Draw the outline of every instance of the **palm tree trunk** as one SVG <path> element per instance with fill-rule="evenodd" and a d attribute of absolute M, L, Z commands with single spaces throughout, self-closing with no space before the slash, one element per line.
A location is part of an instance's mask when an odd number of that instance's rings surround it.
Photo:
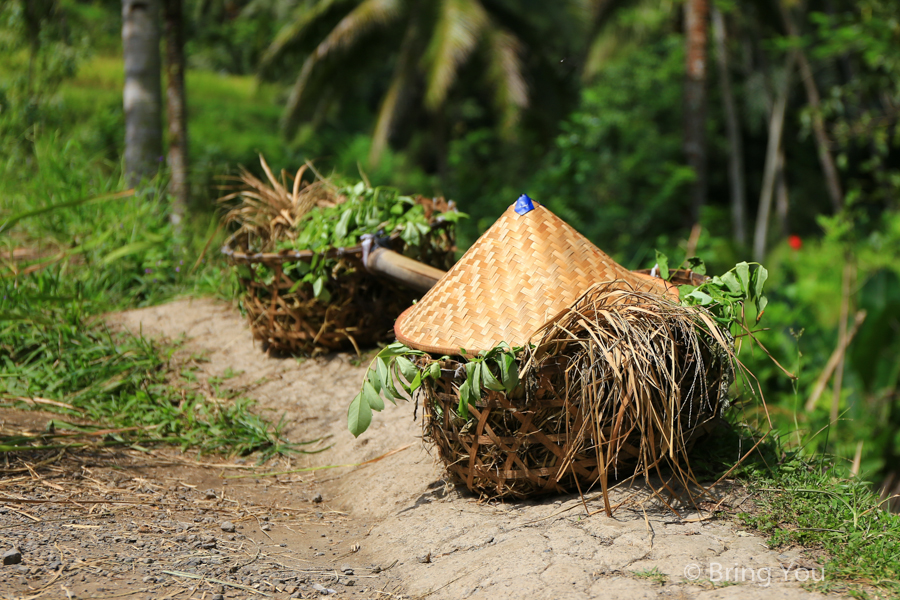
<path fill-rule="evenodd" d="M 789 55 L 783 83 L 777 95 L 770 119 L 765 167 L 754 238 L 753 253 L 755 260 L 761 262 L 765 255 L 769 221 L 777 171 L 778 157 L 780 149 L 787 102 L 790 90 L 790 84 L 797 57 L 796 51 L 792 50 Z"/>
<path fill-rule="evenodd" d="M 179 228 L 189 202 L 187 116 L 184 76 L 184 38 L 182 0 L 164 0 L 164 15 L 166 42 L 168 149 L 167 160 L 170 172 L 169 190 L 174 199 L 170 218 L 175 227 Z"/>
<path fill-rule="evenodd" d="M 693 223 L 698 222 L 701 208 L 705 204 L 707 191 L 706 146 L 705 132 L 707 103 L 706 99 L 707 25 L 709 7 L 707 0 L 686 0 L 685 7 L 686 46 L 685 118 L 685 141 L 684 146 L 688 163 L 695 173 L 695 179 L 691 191 L 691 214 Z"/>
<path fill-rule="evenodd" d="M 162 157 L 160 55 L 159 49 L 160 37 L 158 21 L 159 9 L 158 0 L 122 0 L 123 27 L 122 31 L 125 79 L 123 97 L 125 120 L 125 177 L 130 185 L 135 185 L 143 178 L 153 177 L 157 173 Z"/>
<path fill-rule="evenodd" d="M 821 109 L 821 101 L 808 59 L 798 44 L 797 49 L 801 79 L 812 111 L 812 122 L 819 159 L 825 178 L 828 193 L 835 212 L 840 211 L 843 205 L 843 195 L 840 182 L 835 164 L 829 148 L 830 144 L 827 135 Z M 797 28 L 782 1 L 778 0 L 777 2 L 784 24 L 789 36 L 797 40 L 799 39 Z"/>
<path fill-rule="evenodd" d="M 734 240 L 742 247 L 746 244 L 746 213 L 745 176 L 741 132 L 737 117 L 736 105 L 732 91 L 727 58 L 725 25 L 723 16 L 720 10 L 714 6 L 711 12 L 719 75 L 725 111 L 727 136 L 729 144 L 729 178 L 731 190 L 732 220 Z"/>

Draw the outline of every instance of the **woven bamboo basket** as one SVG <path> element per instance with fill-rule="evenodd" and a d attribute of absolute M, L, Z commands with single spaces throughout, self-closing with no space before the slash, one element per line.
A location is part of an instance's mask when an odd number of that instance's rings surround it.
<path fill-rule="evenodd" d="M 599 478 L 600 474 L 596 457 L 588 451 L 571 451 L 566 432 L 581 429 L 584 415 L 557 393 L 553 381 L 563 369 L 561 364 L 546 367 L 536 374 L 537 380 L 525 383 L 537 388 L 532 398 L 509 396 L 503 392 L 485 391 L 481 401 L 469 406 L 470 420 L 457 418 L 455 411 L 459 401 L 458 390 L 465 380 L 464 370 L 454 361 L 444 361 L 441 378 L 424 386 L 422 396 L 424 410 L 423 431 L 425 440 L 433 445 L 453 481 L 484 497 L 494 498 L 505 497 L 524 498 L 540 494 L 574 492 L 580 483 L 588 486 Z M 571 465 L 564 473 L 560 470 L 564 463 Z M 637 450 L 631 447 L 636 458 Z"/>
<path fill-rule="evenodd" d="M 481 400 L 468 407 L 469 419 L 458 417 L 459 389 L 467 379 L 463 364 L 454 359 L 442 359 L 440 379 L 425 381 L 418 397 L 423 406 L 423 432 L 425 440 L 433 446 L 452 480 L 485 498 L 523 498 L 550 493 L 584 492 L 596 486 L 604 476 L 611 480 L 633 475 L 640 466 L 651 466 L 641 452 L 643 430 L 634 427 L 614 440 L 615 418 L 621 416 L 622 407 L 613 407 L 605 412 L 598 431 L 589 416 L 597 409 L 584 404 L 582 390 L 573 389 L 572 371 L 584 367 L 562 355 L 553 357 L 524 371 L 519 387 L 511 394 L 483 389 Z M 677 418 L 683 449 L 688 452 L 696 441 L 716 427 L 731 380 L 730 364 L 710 347 L 702 347 L 700 357 L 690 356 L 691 349 L 683 346 L 678 351 L 676 370 L 698 362 L 707 365 L 702 384 L 686 376 L 681 395 L 689 399 L 682 407 Z M 664 440 L 658 439 L 652 452 L 665 455 Z M 516 355 L 520 367 L 529 359 L 526 351 Z M 663 398 L 653 398 L 652 402 L 663 405 Z"/>
<path fill-rule="evenodd" d="M 364 251 L 362 246 L 334 249 L 319 253 L 308 251 L 284 251 L 276 253 L 248 253 L 241 239 L 230 238 L 222 250 L 228 261 L 236 267 L 242 295 L 239 305 L 248 318 L 253 335 L 267 350 L 280 353 L 310 356 L 332 351 L 369 347 L 392 338 L 392 326 L 396 317 L 415 300 L 421 296 L 421 292 L 387 281 L 368 272 L 363 265 Z M 430 233 L 422 235 L 420 245 L 408 246 L 396 233 L 380 243 L 388 248 L 439 269 L 447 270 L 455 260 L 455 243 L 454 228 L 450 224 L 434 218 Z M 291 264 L 324 259 L 334 260 L 335 264 L 325 285 L 326 294 L 317 298 L 310 283 L 296 281 L 301 277 L 291 276 Z"/>
<path fill-rule="evenodd" d="M 624 477 L 659 465 L 647 456 L 647 429 L 636 426 L 623 432 L 620 423 L 628 401 L 604 409 L 598 422 L 596 405 L 587 407 L 583 390 L 573 388 L 576 370 L 585 368 L 586 360 L 567 349 L 535 362 L 525 349 L 516 356 L 520 366 L 525 364 L 518 387 L 510 395 L 482 388 L 480 401 L 468 405 L 468 418 L 459 417 L 460 388 L 467 379 L 461 356 L 471 357 L 502 342 L 528 347 L 560 314 L 580 311 L 586 293 L 603 281 L 611 291 L 621 290 L 627 299 L 606 308 L 613 313 L 627 305 L 641 311 L 641 301 L 678 312 L 677 289 L 648 273 L 628 272 L 542 206 L 523 215 L 508 210 L 420 302 L 403 313 L 394 327 L 399 341 L 430 354 L 419 367 L 439 359 L 442 377 L 424 382 L 417 399 L 423 403 L 423 437 L 434 446 L 451 479 L 485 498 L 524 498 L 540 494 L 585 491 L 606 480 Z M 674 371 L 697 364 L 707 365 L 690 380 L 686 374 L 680 394 L 693 399 L 663 417 L 676 421 L 679 449 L 688 448 L 715 423 L 729 382 L 730 364 L 715 355 L 715 349 L 682 343 L 674 332 L 670 364 L 661 368 Z M 661 414 L 672 409 L 653 397 L 652 387 L 641 382 L 645 403 L 659 403 Z M 673 439 L 649 440 L 650 454 L 666 453 Z M 697 275 L 679 271 L 678 283 L 700 283 Z M 605 380 L 597 384 L 612 388 L 626 384 Z M 664 317 L 651 327 L 669 327 Z"/>

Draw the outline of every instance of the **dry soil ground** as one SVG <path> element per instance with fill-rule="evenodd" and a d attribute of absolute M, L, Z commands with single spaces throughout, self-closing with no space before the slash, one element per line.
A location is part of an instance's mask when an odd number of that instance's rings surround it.
<path fill-rule="evenodd" d="M 22 554 L 20 563 L 0 566 L 0 595 L 7 598 L 84 598 L 197 599 L 290 597 L 531 599 L 634 598 L 814 598 L 801 582 L 824 576 L 801 550 L 770 551 L 761 536 L 741 530 L 732 520 L 684 509 L 679 517 L 658 505 L 641 486 L 613 490 L 613 503 L 624 502 L 612 519 L 601 513 L 588 517 L 579 497 L 553 497 L 527 502 L 485 503 L 442 482 L 442 470 L 422 444 L 411 404 L 388 408 L 358 440 L 346 432 L 345 413 L 366 368 L 344 353 L 305 361 L 269 357 L 253 344 L 245 322 L 231 306 L 208 299 L 184 299 L 166 305 L 108 316 L 109 322 L 155 338 L 182 339 L 181 360 L 193 358 L 199 386 L 212 377 L 231 376 L 224 384 L 258 400 L 258 408 L 274 419 L 284 416 L 290 441 L 324 440 L 313 447 L 332 446 L 325 452 L 280 459 L 260 470 L 239 461 L 185 455 L 174 449 L 147 451 L 105 449 L 48 456 L 46 465 L 5 469 L 0 480 L 0 553 L 15 548 Z M 18 429 L 43 427 L 50 416 L 32 412 L 0 411 L 3 427 Z M 733 511 L 748 499 L 741 489 L 723 487 L 719 507 Z M 359 463 L 385 457 L 368 465 L 296 472 L 300 468 Z M 602 503 L 588 499 L 587 510 L 598 511 Z"/>

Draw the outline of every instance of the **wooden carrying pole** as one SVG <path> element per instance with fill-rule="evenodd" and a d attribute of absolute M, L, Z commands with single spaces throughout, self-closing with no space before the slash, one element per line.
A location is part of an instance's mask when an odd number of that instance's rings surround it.
<path fill-rule="evenodd" d="M 372 250 L 365 258 L 365 267 L 371 273 L 385 277 L 391 280 L 405 285 L 418 291 L 428 292 L 446 272 L 409 258 L 391 250 L 379 247 Z"/>

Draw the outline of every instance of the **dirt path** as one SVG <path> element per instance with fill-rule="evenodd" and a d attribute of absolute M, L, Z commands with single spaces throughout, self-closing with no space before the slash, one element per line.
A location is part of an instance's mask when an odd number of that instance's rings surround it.
<path fill-rule="evenodd" d="M 346 407 L 357 390 L 365 368 L 345 354 L 307 360 L 269 358 L 253 345 L 245 323 L 232 307 L 207 299 L 186 300 L 111 316 L 111 321 L 147 336 L 183 340 L 182 355 L 194 355 L 199 385 L 213 376 L 259 401 L 259 409 L 287 421 L 286 435 L 295 443 L 320 438 L 333 447 L 319 454 L 302 455 L 272 466 L 272 470 L 358 463 L 400 450 L 370 465 L 246 479 L 225 479 L 244 471 L 231 461 L 221 469 L 194 467 L 172 450 L 154 458 L 128 454 L 84 457 L 96 489 L 78 491 L 110 498 L 141 497 L 142 505 L 104 504 L 107 515 L 98 517 L 65 505 L 0 505 L 0 545 L 24 550 L 20 565 L 0 566 L 0 591 L 7 597 L 34 597 L 46 585 L 45 597 L 114 597 L 131 592 L 137 598 L 215 598 L 312 597 L 526 599 L 601 598 L 812 598 L 820 595 L 805 591 L 799 582 L 823 577 L 804 556 L 799 549 L 781 553 L 769 550 L 761 537 L 739 530 L 731 520 L 712 520 L 686 509 L 679 518 L 647 499 L 642 488 L 614 491 L 613 503 L 631 499 L 611 519 L 600 514 L 587 518 L 580 498 L 569 496 L 525 502 L 486 504 L 443 483 L 441 469 L 423 447 L 411 404 L 387 408 L 358 441 L 346 431 Z M 0 481 L 0 496 L 34 497 L 32 474 L 21 474 L 22 482 Z M 46 491 L 46 498 L 62 495 L 78 482 L 66 471 Z M 723 507 L 733 508 L 747 497 L 740 490 L 724 491 Z M 68 528 L 51 527 L 49 519 L 69 516 Z M 226 519 L 237 525 L 234 532 L 224 532 L 220 525 Z M 70 571 L 46 568 L 57 562 L 70 565 Z M 588 501 L 589 511 L 600 509 L 600 502 Z"/>

